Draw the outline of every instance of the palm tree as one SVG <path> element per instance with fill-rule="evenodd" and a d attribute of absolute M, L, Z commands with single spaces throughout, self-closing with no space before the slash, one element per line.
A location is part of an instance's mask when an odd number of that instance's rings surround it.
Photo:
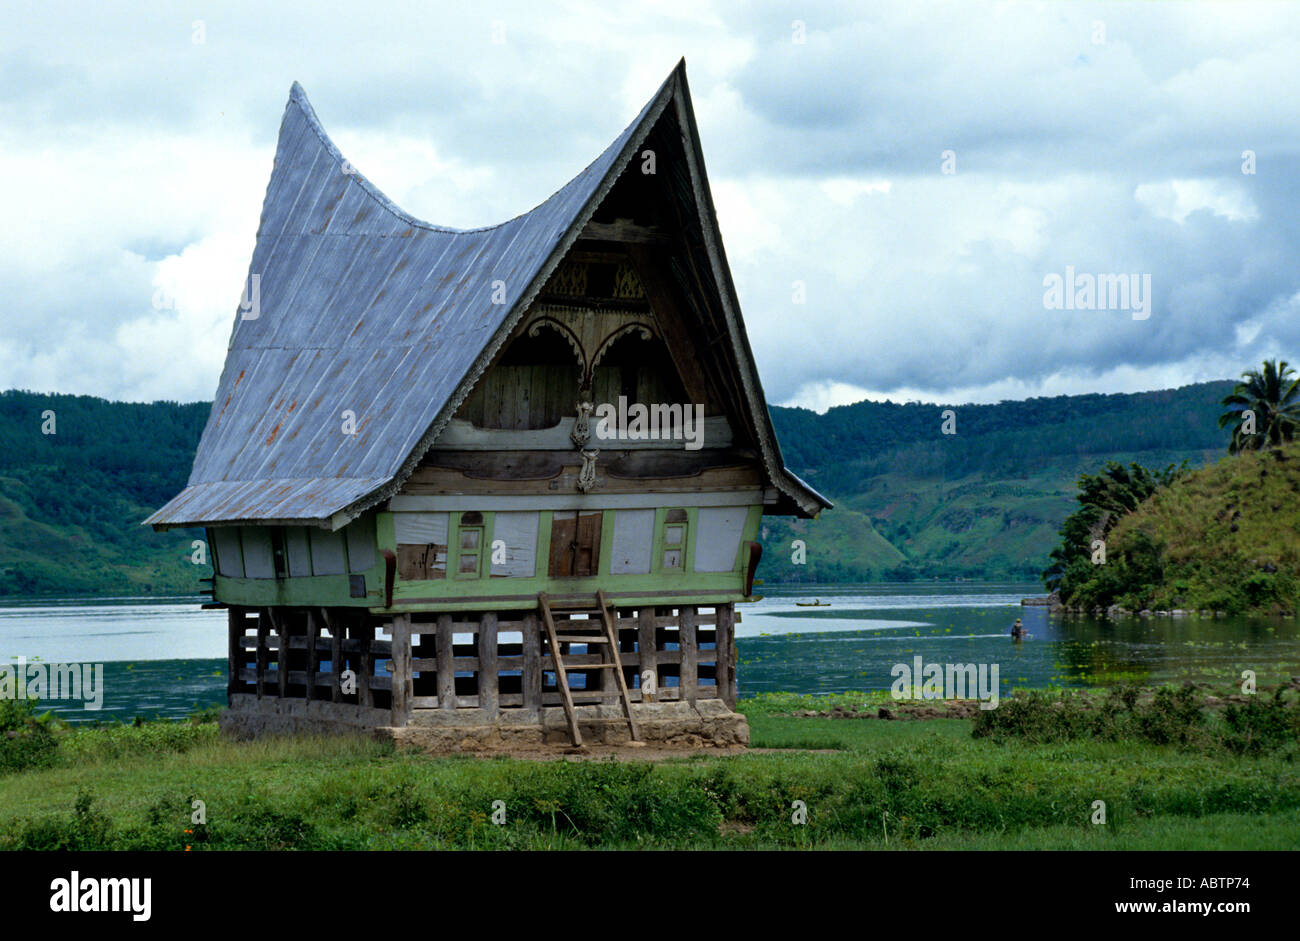
<path fill-rule="evenodd" d="M 1060 530 L 1062 542 L 1049 555 L 1051 563 L 1042 576 L 1049 591 L 1059 591 L 1062 599 L 1068 599 L 1081 584 L 1091 578 L 1094 568 L 1089 560 L 1094 539 L 1104 538 L 1119 520 L 1133 511 L 1155 493 L 1187 473 L 1187 461 L 1177 466 L 1170 464 L 1162 470 L 1145 467 L 1135 462 L 1126 467 L 1116 461 L 1107 461 L 1101 473 L 1095 475 L 1083 474 L 1078 479 L 1077 510 L 1065 519 Z"/>
<path fill-rule="evenodd" d="M 1276 448 L 1293 439 L 1300 430 L 1300 379 L 1286 361 L 1265 360 L 1262 370 L 1250 370 L 1243 373 L 1232 393 L 1223 399 L 1221 404 L 1231 410 L 1219 417 L 1219 427 L 1234 426 L 1228 452 L 1235 455 L 1243 450 L 1258 449 L 1265 446 Z M 1254 413 L 1254 432 L 1244 432 L 1246 410 Z"/>

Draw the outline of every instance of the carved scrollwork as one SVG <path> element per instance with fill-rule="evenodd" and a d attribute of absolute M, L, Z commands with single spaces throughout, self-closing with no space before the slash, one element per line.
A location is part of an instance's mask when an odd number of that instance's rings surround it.
<path fill-rule="evenodd" d="M 640 322 L 626 324 L 613 331 L 602 340 L 591 363 L 591 369 L 595 369 L 613 344 L 619 339 L 629 334 L 639 332 L 641 339 L 648 341 L 655 337 L 654 329 L 650 325 Z"/>
<path fill-rule="evenodd" d="M 583 464 L 578 477 L 577 486 L 581 492 L 587 493 L 599 487 L 600 483 L 596 475 L 596 461 L 600 450 L 582 450 Z"/>
<path fill-rule="evenodd" d="M 594 407 L 593 403 L 588 401 L 577 403 L 577 418 L 573 429 L 569 435 L 577 448 L 583 448 L 590 439 L 590 415 Z"/>
<path fill-rule="evenodd" d="M 581 341 L 571 328 L 552 317 L 544 316 L 534 321 L 527 329 L 527 335 L 534 338 L 538 336 L 543 327 L 548 327 L 558 332 L 571 346 L 578 360 L 581 373 L 585 376 L 588 372 L 587 357 Z"/>

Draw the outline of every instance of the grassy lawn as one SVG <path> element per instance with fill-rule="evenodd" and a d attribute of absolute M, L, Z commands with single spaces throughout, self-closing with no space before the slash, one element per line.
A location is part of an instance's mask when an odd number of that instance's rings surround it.
<path fill-rule="evenodd" d="M 599 848 L 1056 849 L 1291 849 L 1300 847 L 1300 771 L 1293 746 L 1250 758 L 1219 749 L 1085 738 L 1040 743 L 971 735 L 972 719 L 900 721 L 790 717 L 787 700 L 748 702 L 753 751 L 737 755 L 695 754 L 665 761 L 539 761 L 429 756 L 362 739 L 305 737 L 240 743 L 220 739 L 214 724 L 159 723 L 59 733 L 45 766 L 0 774 L 0 849 L 68 848 L 207 849 Z M 1105 825 L 1089 822 L 1098 799 L 1106 804 Z M 207 822 L 192 824 L 193 800 L 203 801 Z M 807 806 L 806 824 L 791 822 L 796 800 Z M 493 801 L 504 802 L 505 824 L 493 824 Z"/>

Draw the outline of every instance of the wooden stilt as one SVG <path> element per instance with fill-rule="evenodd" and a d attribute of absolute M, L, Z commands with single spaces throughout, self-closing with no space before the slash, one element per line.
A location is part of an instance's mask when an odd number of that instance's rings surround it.
<path fill-rule="evenodd" d="M 530 614 L 524 618 L 523 644 L 522 694 L 524 707 L 535 721 L 540 721 L 542 704 L 541 628 L 536 615 Z"/>
<path fill-rule="evenodd" d="M 318 662 L 317 645 L 321 625 L 315 609 L 310 607 L 307 611 L 307 652 L 305 698 L 306 702 L 311 702 L 315 697 L 315 688 Z"/>
<path fill-rule="evenodd" d="M 452 618 L 450 614 L 439 615 L 436 631 L 436 661 L 437 693 L 439 707 L 443 709 L 456 709 L 456 701 L 454 670 L 454 656 Z"/>
<path fill-rule="evenodd" d="M 393 727 L 404 727 L 409 720 L 412 685 L 411 618 L 409 614 L 393 615 L 391 631 L 391 723 Z"/>
<path fill-rule="evenodd" d="M 641 688 L 641 698 L 643 702 L 652 702 L 657 696 L 659 681 L 656 632 L 657 632 L 656 611 L 654 605 L 643 605 L 638 611 L 638 653 Z M 654 692 L 648 692 L 646 676 L 647 671 L 651 674 Z"/>
<path fill-rule="evenodd" d="M 697 700 L 698 674 L 698 651 L 697 608 L 693 606 L 684 606 L 679 609 L 679 644 L 681 656 L 680 660 L 679 697 L 683 700 L 693 703 Z"/>
<path fill-rule="evenodd" d="M 498 616 L 493 612 L 485 612 L 480 620 L 478 634 L 478 707 L 485 716 L 496 717 L 499 711 L 498 621 Z"/>

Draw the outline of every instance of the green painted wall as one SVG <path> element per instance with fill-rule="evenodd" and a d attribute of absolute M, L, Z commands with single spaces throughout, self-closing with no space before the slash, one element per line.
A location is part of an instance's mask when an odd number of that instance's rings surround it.
<path fill-rule="evenodd" d="M 688 530 L 684 564 L 681 570 L 663 570 L 663 527 L 670 508 L 656 509 L 650 574 L 610 574 L 616 509 L 603 510 L 598 575 L 555 579 L 548 575 L 552 511 L 540 511 L 534 575 L 530 578 L 489 575 L 494 513 L 482 512 L 484 535 L 476 573 L 459 572 L 461 513 L 452 512 L 448 529 L 447 578 L 416 581 L 397 580 L 393 594 L 395 610 L 526 610 L 536 606 L 536 594 L 593 594 L 601 588 L 621 603 L 708 604 L 743 600 L 747 543 L 756 539 L 762 515 L 762 506 L 749 506 L 733 568 L 728 572 L 694 573 L 699 516 L 697 507 L 685 506 Z M 384 577 L 383 550 L 396 551 L 393 513 L 374 513 L 376 549 L 374 566 L 360 574 L 365 578 L 366 598 L 351 598 L 349 575 L 335 575 L 255 579 L 216 575 L 215 598 L 224 603 L 253 606 L 351 606 L 381 609 L 384 603 Z"/>

